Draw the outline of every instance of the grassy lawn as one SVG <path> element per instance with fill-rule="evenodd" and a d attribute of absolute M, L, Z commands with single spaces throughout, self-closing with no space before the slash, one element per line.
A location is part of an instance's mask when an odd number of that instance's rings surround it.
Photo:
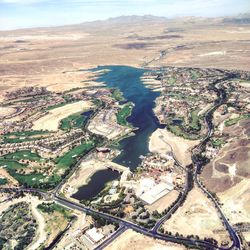
<path fill-rule="evenodd" d="M 63 207 L 55 203 L 44 203 L 40 204 L 36 207 L 44 213 L 46 213 L 51 214 L 55 212 L 59 212 L 59 213 L 63 214 L 64 218 L 68 220 L 72 219 L 72 215 L 70 211 Z"/>
<path fill-rule="evenodd" d="M 3 185 L 7 184 L 8 182 L 9 181 L 5 178 L 0 178 L 0 186 Z"/>
<path fill-rule="evenodd" d="M 225 126 L 228 126 L 226 127 L 234 125 L 240 121 L 240 120 L 250 118 L 250 114 L 246 114 L 242 115 L 236 118 L 226 120 L 225 122 Z"/>
<path fill-rule="evenodd" d="M 62 97 L 65 99 L 65 102 L 50 106 L 45 109 L 43 109 L 47 111 L 52 110 L 56 108 L 62 107 L 68 104 L 74 103 L 80 101 L 80 99 L 76 100 L 72 100 L 71 97 L 65 95 L 65 96 Z"/>
<path fill-rule="evenodd" d="M 17 143 L 21 142 L 37 140 L 42 138 L 42 136 L 47 135 L 49 136 L 50 132 L 48 131 L 25 131 L 23 132 L 15 132 L 7 134 L 6 134 L 3 136 L 2 137 L 4 141 L 4 143 Z M 39 136 L 40 134 L 40 138 Z"/>
<path fill-rule="evenodd" d="M 125 104 L 122 108 L 116 115 L 118 124 L 125 126 L 131 127 L 131 126 L 127 121 L 126 119 L 131 115 L 133 107 L 132 103 L 128 103 L 126 104 Z"/>
<path fill-rule="evenodd" d="M 172 78 L 168 79 L 168 84 L 172 85 L 176 83 L 176 78 L 174 77 L 170 77 Z"/>
<path fill-rule="evenodd" d="M 212 139 L 211 142 L 213 146 L 218 147 L 223 146 L 221 145 L 225 144 L 225 141 L 222 139 Z"/>
<path fill-rule="evenodd" d="M 67 170 L 74 164 L 75 164 L 79 156 L 81 156 L 85 154 L 91 149 L 95 146 L 96 141 L 92 140 L 75 147 L 71 150 L 64 154 L 64 155 L 55 159 L 56 167 L 50 176 L 46 174 L 33 172 L 28 174 L 24 174 L 17 171 L 24 169 L 28 166 L 17 161 L 24 159 L 26 159 L 38 162 L 45 161 L 45 159 L 41 158 L 38 154 L 27 151 L 29 150 L 18 151 L 14 153 L 11 153 L 0 158 L 0 166 L 5 166 L 9 174 L 19 182 L 19 184 L 28 187 L 43 189 L 50 189 L 55 187 L 62 179 L 62 175 L 57 175 L 58 169 L 63 169 Z M 0 185 L 2 185 L 0 181 Z"/>
<path fill-rule="evenodd" d="M 86 142 L 80 145 L 75 147 L 63 155 L 63 156 L 56 158 L 55 162 L 59 168 L 68 168 L 72 166 L 72 165 L 76 163 L 78 157 L 83 155 L 85 154 L 95 146 L 95 142 L 93 141 L 88 141 L 90 142 Z"/>
<path fill-rule="evenodd" d="M 193 101 L 197 101 L 201 99 L 198 95 L 193 96 L 189 95 L 187 95 L 177 92 L 169 92 L 169 93 L 165 95 L 167 96 L 174 97 L 176 99 L 181 100 L 185 100 L 193 102 Z"/>
<path fill-rule="evenodd" d="M 86 119 L 86 118 L 83 114 L 82 116 L 82 112 L 78 112 L 78 113 L 73 114 L 67 117 L 62 120 L 61 119 L 60 127 L 58 127 L 62 130 L 69 130 L 73 128 L 82 128 Z"/>
<path fill-rule="evenodd" d="M 27 187 L 43 189 L 49 189 L 53 188 L 61 181 L 61 177 L 55 174 L 54 174 L 49 177 L 47 175 L 41 174 L 31 173 L 33 174 L 27 174 L 25 175 L 17 173 L 13 171 L 10 171 L 10 173 L 19 183 L 19 184 Z"/>
<path fill-rule="evenodd" d="M 62 156 L 55 159 L 55 161 L 57 168 L 53 172 L 51 176 L 46 175 L 48 174 L 38 173 L 22 174 L 15 171 L 19 169 L 23 169 L 27 166 L 18 162 L 18 160 L 25 159 L 36 161 L 40 161 L 44 160 L 38 155 L 34 153 L 27 151 L 21 151 L 7 155 L 5 159 L 0 159 L 0 165 L 5 166 L 7 169 L 10 175 L 18 181 L 20 185 L 23 185 L 27 187 L 37 188 L 44 189 L 49 189 L 53 188 L 61 181 L 62 177 L 57 174 L 57 169 L 68 169 L 74 164 L 75 164 L 79 156 L 81 156 L 85 154 L 96 145 L 94 141 L 89 141 L 73 148 L 73 149 L 69 151 Z"/>
<path fill-rule="evenodd" d="M 14 160 L 9 160 L 1 158 L 0 159 L 0 166 L 4 166 L 8 169 L 6 170 L 13 170 L 22 169 L 26 167 L 28 165 L 22 164 Z"/>
<path fill-rule="evenodd" d="M 200 128 L 199 115 L 198 117 L 199 110 L 193 110 L 191 113 L 191 117 L 189 127 L 190 127 L 194 130 L 200 130 Z"/>
<path fill-rule="evenodd" d="M 0 158 L 0 166 L 5 166 L 9 174 L 19 182 L 19 184 L 28 187 L 39 188 L 44 189 L 48 189 L 55 186 L 61 181 L 61 177 L 56 174 L 52 174 L 49 178 L 47 174 L 33 172 L 29 174 L 25 174 L 19 173 L 16 171 L 19 170 L 26 169 L 27 165 L 19 162 L 17 162 L 23 159 L 27 159 L 32 161 L 41 162 L 46 160 L 42 158 L 38 155 L 39 154 L 33 153 L 27 150 L 22 150 L 24 151 L 18 151 L 14 153 L 11 153 Z"/>
<path fill-rule="evenodd" d="M 66 102 L 64 102 L 62 103 L 50 106 L 45 109 L 47 111 L 57 108 L 64 106 L 69 103 Z"/>
<path fill-rule="evenodd" d="M 34 153 L 28 150 L 23 150 L 21 151 L 17 151 L 13 153 L 10 153 L 4 156 L 5 159 L 20 161 L 21 160 L 28 160 L 40 162 L 45 160 L 41 158 L 41 156 L 36 153 Z"/>
<path fill-rule="evenodd" d="M 183 137 L 184 139 L 193 140 L 199 139 L 199 136 L 194 134 L 188 133 L 185 132 L 182 128 L 182 127 L 174 125 L 168 125 L 168 127 L 169 131 L 176 135 L 177 136 Z"/>
<path fill-rule="evenodd" d="M 191 75 L 193 80 L 195 80 L 199 78 L 200 77 L 200 73 L 195 70 L 191 70 Z"/>

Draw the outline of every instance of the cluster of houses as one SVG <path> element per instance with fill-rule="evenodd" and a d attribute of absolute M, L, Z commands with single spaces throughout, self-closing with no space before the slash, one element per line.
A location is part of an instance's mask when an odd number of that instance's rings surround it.
<path fill-rule="evenodd" d="M 21 97 L 38 96 L 42 95 L 46 95 L 50 93 L 45 87 L 25 87 L 9 92 L 6 93 L 6 98 L 9 99 L 19 99 Z"/>
<path fill-rule="evenodd" d="M 67 133 L 62 134 L 60 133 L 56 133 L 52 134 L 45 138 L 39 139 L 32 141 L 28 141 L 16 143 L 7 143 L 1 144 L 0 151 L 0 156 L 20 150 L 30 150 L 39 152 L 39 154 L 43 157 L 47 158 L 48 157 L 54 157 L 59 155 L 65 151 L 65 149 L 72 147 L 80 142 L 84 140 L 89 140 L 90 136 L 90 134 L 80 129 L 75 129 Z"/>
<path fill-rule="evenodd" d="M 132 130 L 131 129 L 124 126 L 122 126 L 118 124 L 116 119 L 116 115 L 118 111 L 118 107 L 116 105 L 112 105 L 107 108 L 100 110 L 91 121 L 89 124 L 88 129 L 90 131 L 93 133 L 104 136 L 105 137 L 110 140 L 115 138 L 118 136 L 124 135 L 130 132 Z"/>

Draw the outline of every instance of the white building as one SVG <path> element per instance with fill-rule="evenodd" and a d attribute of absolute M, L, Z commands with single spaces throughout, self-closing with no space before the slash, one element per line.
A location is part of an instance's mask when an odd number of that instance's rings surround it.
<path fill-rule="evenodd" d="M 96 229 L 98 228 L 93 227 L 93 228 L 86 231 L 85 233 L 85 237 L 93 244 L 95 244 L 102 240 L 104 237 L 104 235 L 100 232 Z"/>
<path fill-rule="evenodd" d="M 136 192 L 136 195 L 142 200 L 148 204 L 152 204 L 161 198 L 172 190 L 173 190 L 173 186 L 171 183 L 167 182 L 162 182 L 158 184 L 156 184 L 154 180 L 150 178 L 143 178 L 142 180 L 141 178 L 140 184 Z"/>

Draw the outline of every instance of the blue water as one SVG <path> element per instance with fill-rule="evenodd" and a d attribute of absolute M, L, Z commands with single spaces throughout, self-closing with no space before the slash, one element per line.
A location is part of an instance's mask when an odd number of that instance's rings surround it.
<path fill-rule="evenodd" d="M 92 198 L 99 194 L 104 188 L 106 183 L 118 179 L 120 175 L 119 172 L 115 171 L 113 171 L 110 169 L 106 169 L 98 171 L 92 175 L 87 185 L 80 187 L 76 193 L 71 196 L 74 198 L 80 200 L 87 200 Z"/>
<path fill-rule="evenodd" d="M 158 120 L 154 114 L 153 109 L 155 105 L 155 100 L 160 94 L 160 92 L 154 92 L 145 86 L 139 78 L 144 74 L 146 70 L 127 66 L 101 66 L 94 69 L 92 71 L 109 70 L 103 72 L 96 81 L 103 82 L 105 83 L 107 87 L 114 88 L 118 88 L 122 92 L 124 97 L 135 104 L 132 114 L 127 120 L 135 127 L 139 129 L 135 131 L 135 136 L 126 138 L 120 141 L 120 148 L 122 149 L 122 153 L 112 161 L 125 166 L 133 170 L 142 162 L 139 156 L 149 153 L 148 146 L 148 140 L 151 134 L 158 128 L 163 126 L 159 124 Z"/>
<path fill-rule="evenodd" d="M 125 66 L 101 66 L 94 69 L 92 71 L 109 70 L 103 72 L 96 81 L 105 83 L 107 87 L 114 88 L 118 88 L 123 94 L 127 101 L 135 103 L 132 114 L 127 120 L 135 127 L 139 129 L 135 130 L 135 135 L 124 139 L 119 142 L 122 153 L 112 161 L 130 168 L 131 170 L 135 170 L 141 162 L 140 156 L 149 153 L 148 144 L 149 136 L 158 128 L 164 127 L 159 124 L 158 120 L 154 114 L 153 109 L 155 105 L 155 99 L 161 94 L 158 92 L 154 92 L 146 87 L 141 81 L 140 78 L 145 72 L 145 70 L 137 68 Z M 119 174 L 110 170 L 101 170 L 94 174 L 88 184 L 79 188 L 78 192 L 71 196 L 79 200 L 85 199 L 86 200 L 95 197 L 104 187 L 106 183 L 119 177 Z"/>

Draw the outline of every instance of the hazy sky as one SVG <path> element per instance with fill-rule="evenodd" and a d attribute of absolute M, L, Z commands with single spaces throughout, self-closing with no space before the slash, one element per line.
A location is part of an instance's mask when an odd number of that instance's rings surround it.
<path fill-rule="evenodd" d="M 214 16 L 237 15 L 235 14 L 250 12 L 250 0 L 0 0 L 0 29 L 3 30 L 26 27 L 47 26 L 51 26 L 76 23 L 125 15 L 141 15 L 148 14 L 168 17 L 185 16 L 206 16 L 210 17 Z"/>

